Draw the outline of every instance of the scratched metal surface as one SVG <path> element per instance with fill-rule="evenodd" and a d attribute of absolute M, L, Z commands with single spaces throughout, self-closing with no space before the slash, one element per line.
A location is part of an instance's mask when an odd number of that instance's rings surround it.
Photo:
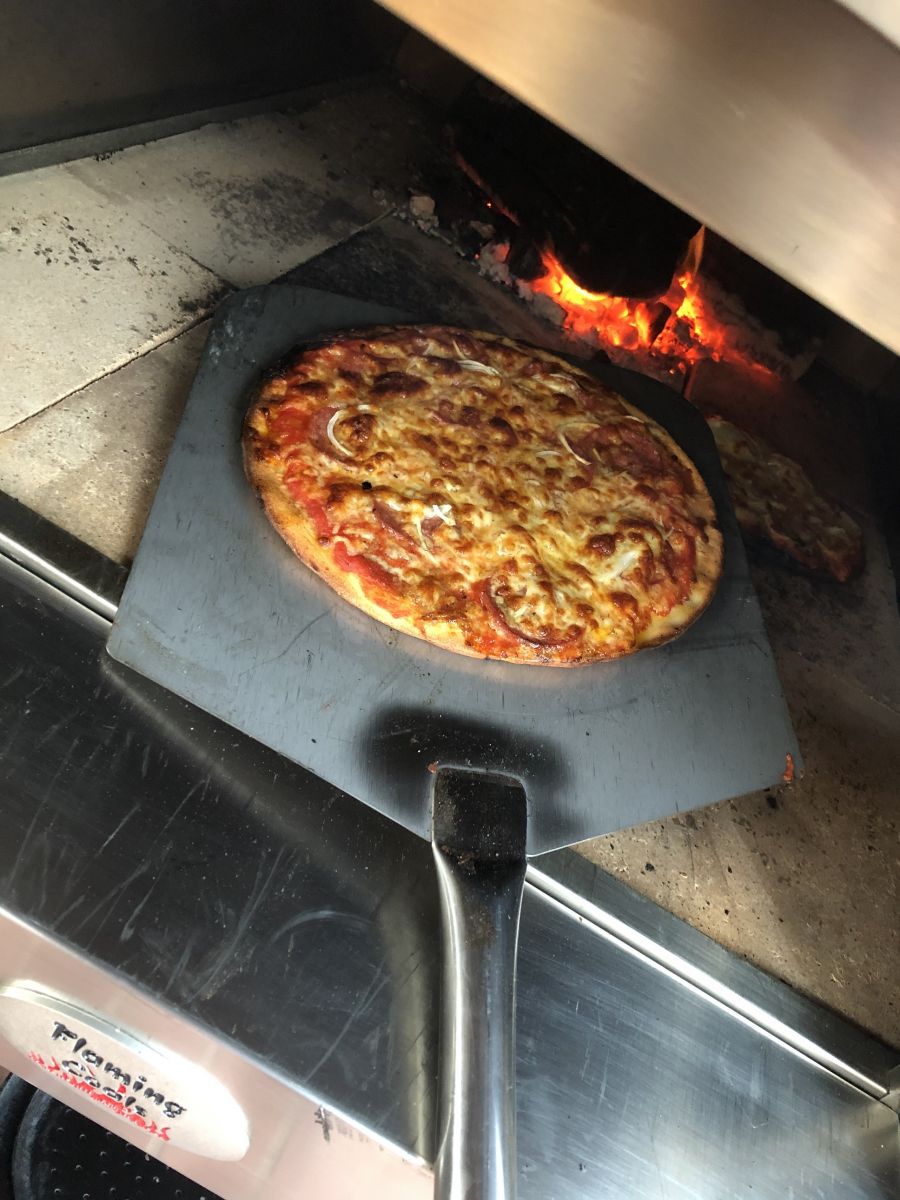
<path fill-rule="evenodd" d="M 430 829 L 430 762 L 498 769 L 523 779 L 529 798 L 529 853 L 535 854 L 606 832 L 767 786 L 781 778 L 787 753 L 798 753 L 711 435 L 699 414 L 670 390 L 649 379 L 608 366 L 596 371 L 668 428 L 700 467 L 714 496 L 726 541 L 726 572 L 710 609 L 676 643 L 623 660 L 563 672 L 466 659 L 396 633 L 346 604 L 296 559 L 271 528 L 242 474 L 239 431 L 249 389 L 259 372 L 302 338 L 325 330 L 403 318 L 390 309 L 303 288 L 272 286 L 240 293 L 221 306 L 108 642 L 112 655 L 426 837 Z"/>
<path fill-rule="evenodd" d="M 292 1200 L 303 1188 L 304 1156 L 290 1160 L 292 1143 L 306 1144 L 307 1128 L 294 1128 L 289 1095 L 272 1108 L 270 1073 L 324 1106 L 338 1109 L 399 1148 L 431 1157 L 436 1052 L 437 904 L 430 850 L 425 843 L 277 755 L 103 655 L 107 626 L 0 556 L 0 783 L 4 836 L 0 840 L 0 907 L 21 922 L 16 938 L 0 942 L 4 973 L 44 978 L 50 952 L 35 954 L 26 929 L 40 928 L 76 951 L 81 970 L 60 976 L 72 996 L 93 995 L 105 1011 L 122 1011 L 121 982 L 135 984 L 167 1008 L 168 1037 L 190 1058 L 192 1030 L 203 1026 L 244 1056 L 245 1067 L 229 1076 L 259 1142 L 242 1164 L 211 1164 L 187 1155 L 177 1165 L 229 1200 Z M 518 1005 L 519 1189 L 522 1200 L 786 1199 L 879 1200 L 898 1194 L 900 1161 L 896 1114 L 609 935 L 529 887 L 523 911 Z M 628 889 L 581 863 L 591 877 L 593 903 L 628 923 L 653 909 L 652 936 L 692 955 L 707 939 L 643 901 L 636 915 Z M 329 1186 L 309 1194 L 347 1197 L 360 1193 L 346 1138 L 330 1142 Z M 869 1069 L 895 1059 L 864 1038 Z M 736 963 L 731 982 L 744 987 L 752 970 Z M 548 870 L 575 857 L 564 852 L 544 859 Z M 845 1030 L 860 1066 L 858 1034 Z"/>

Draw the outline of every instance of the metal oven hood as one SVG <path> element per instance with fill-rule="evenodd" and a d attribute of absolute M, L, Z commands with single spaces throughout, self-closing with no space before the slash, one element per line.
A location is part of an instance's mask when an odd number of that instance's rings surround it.
<path fill-rule="evenodd" d="M 886 0 L 730 0 L 693 0 L 676 6 L 667 0 L 493 0 L 382 0 L 385 6 L 612 161 L 894 351 L 900 353 L 900 325 L 894 317 L 896 285 L 900 269 L 900 15 Z"/>

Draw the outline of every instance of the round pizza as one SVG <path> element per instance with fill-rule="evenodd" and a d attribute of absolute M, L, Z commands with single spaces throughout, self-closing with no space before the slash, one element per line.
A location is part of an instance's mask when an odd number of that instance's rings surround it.
<path fill-rule="evenodd" d="M 411 326 L 339 334 L 298 351 L 263 380 L 247 414 L 243 433 L 245 470 L 273 524 L 295 553 L 345 599 L 387 625 L 457 653 L 527 664 L 571 666 L 620 657 L 678 636 L 703 611 L 713 595 L 722 567 L 722 543 L 711 498 L 695 466 L 665 430 L 585 371 L 550 353 L 499 336 L 444 327 Z"/>

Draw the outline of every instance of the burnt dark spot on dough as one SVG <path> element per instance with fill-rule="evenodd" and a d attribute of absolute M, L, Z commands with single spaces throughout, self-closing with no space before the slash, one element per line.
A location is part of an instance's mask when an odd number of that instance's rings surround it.
<path fill-rule="evenodd" d="M 425 360 L 431 373 L 436 377 L 449 377 L 461 375 L 464 369 L 456 359 L 433 356 L 426 356 Z"/>
<path fill-rule="evenodd" d="M 614 553 L 616 546 L 616 538 L 614 534 L 607 533 L 593 536 L 588 540 L 588 548 L 603 557 L 608 557 Z"/>
<path fill-rule="evenodd" d="M 488 422 L 491 428 L 501 437 L 503 444 L 509 447 L 515 446 L 518 442 L 518 436 L 508 421 L 499 416 L 493 416 Z"/>
<path fill-rule="evenodd" d="M 426 388 L 426 381 L 420 377 L 403 372 L 392 371 L 380 375 L 375 378 L 372 387 L 373 394 L 381 396 L 391 395 L 406 396 L 417 394 Z"/>

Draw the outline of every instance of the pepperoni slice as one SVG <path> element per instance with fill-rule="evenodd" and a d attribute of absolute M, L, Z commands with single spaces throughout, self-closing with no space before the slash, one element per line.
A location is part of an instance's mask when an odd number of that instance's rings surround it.
<path fill-rule="evenodd" d="M 339 454 L 329 440 L 327 434 L 327 425 L 332 416 L 339 411 L 338 406 L 329 406 L 316 411 L 308 418 L 307 433 L 308 440 L 323 454 L 337 461 L 345 461 L 347 457 Z"/>
<path fill-rule="evenodd" d="M 271 413 L 269 429 L 271 437 L 284 444 L 293 445 L 306 440 L 309 431 L 310 421 L 310 413 L 306 410 L 286 404 L 273 409 Z"/>
<path fill-rule="evenodd" d="M 512 622 L 499 605 L 493 593 L 492 582 L 489 578 L 477 583 L 473 590 L 473 597 L 482 607 L 486 613 L 494 630 L 504 636 L 529 645 L 550 648 L 556 648 L 569 645 L 577 640 L 584 633 L 580 627 L 576 627 L 566 635 L 544 634 L 537 635 L 526 632 Z"/>
<path fill-rule="evenodd" d="M 445 524 L 444 518 L 439 516 L 422 519 L 420 526 L 423 534 L 428 538 Z"/>
<path fill-rule="evenodd" d="M 638 423 L 630 421 L 622 421 L 617 427 L 621 441 L 631 448 L 638 460 L 649 474 L 662 474 L 665 468 L 665 464 L 660 448 L 650 434 Z"/>
<path fill-rule="evenodd" d="M 386 529 L 403 545 L 408 549 L 416 552 L 419 548 L 412 536 L 406 531 L 401 522 L 400 516 L 385 503 L 376 499 L 373 503 L 373 512 L 381 524 Z"/>

